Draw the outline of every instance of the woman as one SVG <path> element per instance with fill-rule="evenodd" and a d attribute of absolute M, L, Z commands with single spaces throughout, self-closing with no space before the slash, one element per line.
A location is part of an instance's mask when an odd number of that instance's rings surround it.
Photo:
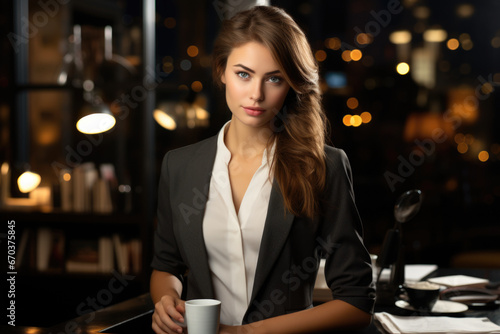
<path fill-rule="evenodd" d="M 293 20 L 283 11 L 274 7 L 254 7 L 224 22 L 214 48 L 214 79 L 225 87 L 226 100 L 233 117 L 216 136 L 196 144 L 169 152 L 164 158 L 159 187 L 158 224 L 155 236 L 155 255 L 152 263 L 151 296 L 156 305 L 152 325 L 156 333 L 181 333 L 184 313 L 184 299 L 216 298 L 222 301 L 220 333 L 309 333 L 337 329 L 357 329 L 370 324 L 374 300 L 371 278 L 370 258 L 362 242 L 362 226 L 354 201 L 349 163 L 343 151 L 325 145 L 325 117 L 321 106 L 318 82 L 318 68 L 304 34 Z M 331 301 L 312 308 L 312 293 L 320 257 L 326 257 L 325 275 L 333 297 Z"/>

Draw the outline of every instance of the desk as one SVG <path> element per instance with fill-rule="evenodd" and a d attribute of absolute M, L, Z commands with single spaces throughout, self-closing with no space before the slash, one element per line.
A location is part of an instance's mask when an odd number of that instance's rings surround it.
<path fill-rule="evenodd" d="M 49 328 L 19 327 L 4 327 L 0 328 L 0 332 L 4 333 L 57 334 L 69 333 L 88 334 L 104 333 L 113 334 L 146 334 L 153 333 L 151 329 L 151 317 L 154 306 L 147 293 L 138 297 L 68 321 Z M 460 274 L 485 278 L 491 281 L 500 281 L 500 270 L 489 270 L 473 269 L 469 270 L 459 269 L 439 269 L 428 277 L 435 277 Z M 495 323 L 500 325 L 500 308 L 491 309 L 475 310 L 471 309 L 461 314 L 455 315 L 458 317 L 468 316 L 473 317 L 487 317 Z M 385 311 L 394 314 L 409 315 L 408 311 L 402 310 L 393 305 L 388 307 L 377 307 L 376 312 Z M 383 333 L 374 322 L 368 328 L 354 333 L 369 334 Z"/>

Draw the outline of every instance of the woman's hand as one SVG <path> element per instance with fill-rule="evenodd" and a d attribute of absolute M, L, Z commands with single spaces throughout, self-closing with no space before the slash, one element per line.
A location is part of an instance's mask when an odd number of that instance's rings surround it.
<path fill-rule="evenodd" d="M 156 334 L 162 334 L 183 333 L 185 328 L 179 325 L 184 324 L 185 302 L 179 298 L 176 298 L 169 295 L 164 295 L 159 302 L 156 303 L 154 313 L 152 317 L 152 328 Z"/>

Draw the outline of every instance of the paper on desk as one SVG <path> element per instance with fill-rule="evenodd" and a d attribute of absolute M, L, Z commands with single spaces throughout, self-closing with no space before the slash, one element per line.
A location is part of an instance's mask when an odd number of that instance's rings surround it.
<path fill-rule="evenodd" d="M 496 333 L 500 333 L 500 327 L 492 322 L 487 317 L 479 318 L 467 318 L 424 316 L 396 316 L 385 312 L 375 313 L 375 319 L 379 321 L 383 328 L 390 334 L 413 334 L 456 333 L 465 333 L 478 334 L 487 333 L 491 334 Z"/>
<path fill-rule="evenodd" d="M 433 264 L 411 264 L 409 265 L 405 265 L 405 281 L 409 282 L 410 281 L 421 281 L 425 277 L 431 273 L 438 269 L 438 266 Z M 390 277 L 390 269 L 384 269 L 380 277 L 380 281 L 388 281 Z"/>
<path fill-rule="evenodd" d="M 427 281 L 429 281 L 437 284 L 444 285 L 448 287 L 457 287 L 462 286 L 477 285 L 484 284 L 489 282 L 487 279 L 474 277 L 465 275 L 451 275 L 449 276 L 445 276 L 432 278 Z"/>

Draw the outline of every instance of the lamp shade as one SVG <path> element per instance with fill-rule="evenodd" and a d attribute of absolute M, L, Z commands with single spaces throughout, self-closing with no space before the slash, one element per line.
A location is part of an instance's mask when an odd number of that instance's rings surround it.
<path fill-rule="evenodd" d="M 38 174 L 28 171 L 27 171 L 22 174 L 19 177 L 17 181 L 19 189 L 22 193 L 27 193 L 32 191 L 37 188 L 41 181 L 41 176 Z"/>
<path fill-rule="evenodd" d="M 167 130 L 174 130 L 177 128 L 177 124 L 174 118 L 165 111 L 160 109 L 155 109 L 153 113 L 153 116 L 157 123 Z"/>
<path fill-rule="evenodd" d="M 105 132 L 113 128 L 116 123 L 116 119 L 109 110 L 102 104 L 85 104 L 81 112 L 81 116 L 76 125 L 77 129 L 81 132 L 87 134 L 95 134 Z"/>

